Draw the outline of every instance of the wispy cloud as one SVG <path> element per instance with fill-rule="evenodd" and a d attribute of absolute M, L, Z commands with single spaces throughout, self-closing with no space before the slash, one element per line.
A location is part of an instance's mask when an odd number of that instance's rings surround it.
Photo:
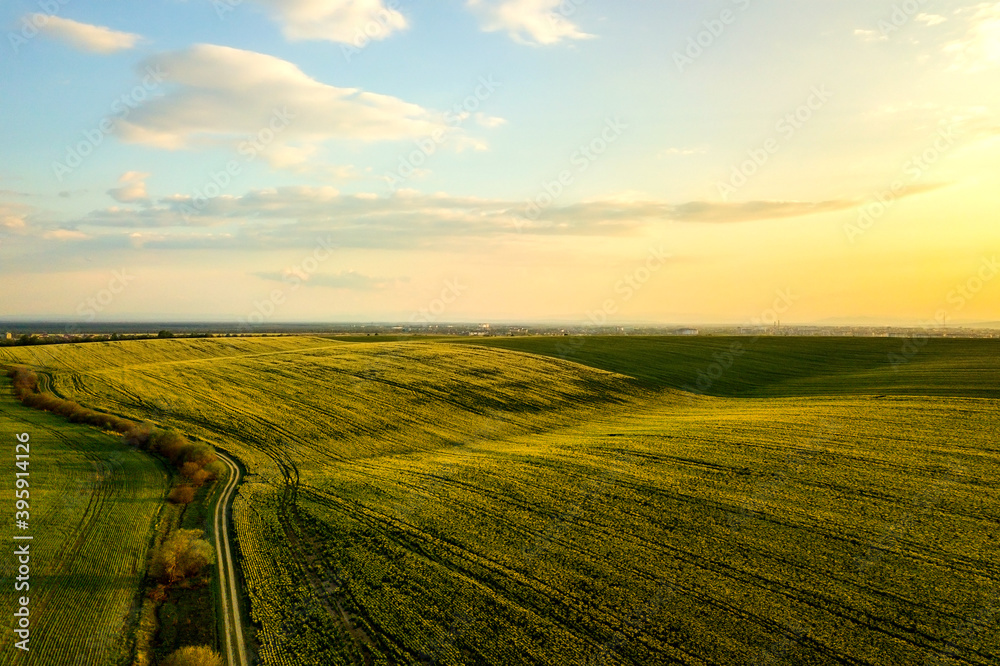
<path fill-rule="evenodd" d="M 141 35 L 117 31 L 106 27 L 83 23 L 57 16 L 36 14 L 32 18 L 34 24 L 40 26 L 40 32 L 47 36 L 63 42 L 81 51 L 102 54 L 107 54 L 134 48 L 142 39 Z"/>
<path fill-rule="evenodd" d="M 577 40 L 593 38 L 595 36 L 583 32 L 559 10 L 566 3 L 561 0 L 467 0 L 466 5 L 478 16 L 482 29 L 487 32 L 506 31 L 511 38 L 520 43 L 535 45 L 552 45 L 568 39 Z"/>
<path fill-rule="evenodd" d="M 947 22 L 947 18 L 937 14 L 921 13 L 916 16 L 914 20 L 918 22 L 923 23 L 929 27 L 941 24 Z"/>
<path fill-rule="evenodd" d="M 888 129 L 897 128 L 904 129 L 907 135 L 917 137 L 921 135 L 934 134 L 941 128 L 949 128 L 967 145 L 991 139 L 1000 133 L 1000 118 L 987 106 L 959 106 L 924 102 L 916 103 L 911 101 L 900 105 L 887 105 L 878 108 L 868 115 L 871 121 Z"/>
<path fill-rule="evenodd" d="M 84 240 L 89 238 L 88 234 L 77 230 L 57 229 L 44 232 L 41 237 L 45 240 L 66 241 L 77 241 Z"/>
<path fill-rule="evenodd" d="M 379 291 L 398 288 L 399 286 L 408 282 L 408 278 L 385 278 L 368 276 L 351 270 L 334 273 L 316 273 L 307 275 L 293 270 L 277 273 L 254 273 L 256 277 L 270 281 L 285 282 L 295 279 L 295 283 L 307 286 L 354 291 Z"/>
<path fill-rule="evenodd" d="M 1000 65 L 1000 2 L 988 2 L 957 10 L 956 14 L 966 19 L 968 27 L 964 35 L 945 45 L 944 51 L 953 61 L 952 67 L 957 70 L 978 71 Z"/>
<path fill-rule="evenodd" d="M 242 196 L 221 196 L 194 211 L 190 197 L 177 195 L 161 199 L 155 205 L 136 210 L 117 207 L 97 211 L 61 228 L 80 231 L 116 243 L 126 238 L 141 239 L 144 247 L 173 248 L 207 247 L 241 249 L 278 249 L 308 245 L 319 235 L 331 235 L 341 247 L 428 249 L 445 245 L 459 246 L 489 238 L 536 236 L 616 237 L 636 234 L 672 223 L 709 224 L 717 225 L 800 218 L 855 209 L 868 200 L 862 197 L 817 201 L 762 201 L 731 203 L 699 201 L 675 203 L 636 196 L 608 198 L 547 209 L 530 222 L 521 215 L 525 204 L 506 200 L 422 194 L 402 189 L 391 197 L 340 194 L 335 188 L 294 186 L 252 191 Z M 940 188 L 942 184 L 926 184 L 901 191 L 899 198 L 911 197 Z"/>

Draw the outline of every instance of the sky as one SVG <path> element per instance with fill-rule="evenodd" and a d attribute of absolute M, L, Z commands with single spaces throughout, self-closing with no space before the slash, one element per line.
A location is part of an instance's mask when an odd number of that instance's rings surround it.
<path fill-rule="evenodd" d="M 434 0 L 10 0 L 0 13 L 0 319 L 47 318 L 71 321 L 369 322 L 563 321 L 581 324 L 842 323 L 957 324 L 1000 320 L 1000 117 L 1000 2 L 848 0 Z"/>

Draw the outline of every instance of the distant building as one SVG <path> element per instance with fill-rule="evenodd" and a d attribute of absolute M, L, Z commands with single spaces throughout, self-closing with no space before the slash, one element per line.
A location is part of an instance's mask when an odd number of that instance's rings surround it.
<path fill-rule="evenodd" d="M 676 335 L 685 336 L 698 336 L 700 332 L 699 329 L 691 328 L 684 328 L 678 329 L 675 333 Z"/>

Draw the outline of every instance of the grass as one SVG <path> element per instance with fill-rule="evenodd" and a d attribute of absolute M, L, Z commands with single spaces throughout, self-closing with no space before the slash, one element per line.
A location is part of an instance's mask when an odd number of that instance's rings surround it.
<path fill-rule="evenodd" d="M 994 341 L 931 341 L 895 366 L 888 355 L 903 348 L 900 340 L 582 338 L 477 340 L 474 345 L 435 341 L 342 342 L 311 337 L 262 340 L 172 340 L 0 351 L 53 374 L 55 391 L 88 406 L 174 426 L 233 452 L 248 468 L 233 514 L 263 663 L 599 664 L 707 663 L 988 664 L 1000 661 L 996 616 L 1000 607 L 1000 478 L 1000 403 L 996 399 L 1000 365 Z M 733 353 L 733 362 L 699 395 L 677 392 Z"/>
<path fill-rule="evenodd" d="M 635 377 L 649 387 L 682 389 L 715 396 L 765 397 L 878 394 L 1000 398 L 1000 339 L 909 339 L 893 338 L 745 337 L 594 337 L 544 337 L 453 339 L 445 342 L 516 351 L 558 358 Z"/>
<path fill-rule="evenodd" d="M 147 547 L 168 483 L 168 475 L 153 459 L 124 445 L 121 439 L 83 425 L 69 424 L 61 417 L 27 408 L 14 399 L 9 378 L 0 378 L 0 429 L 10 453 L 6 467 L 8 479 L 0 485 L 0 503 L 14 511 L 14 434 L 27 432 L 31 437 L 29 466 L 31 519 L 28 533 L 34 537 L 31 543 L 31 589 L 24 593 L 2 595 L 0 613 L 12 618 L 15 598 L 24 594 L 30 598 L 31 620 L 30 653 L 14 649 L 10 621 L 0 631 L 5 647 L 0 653 L 0 664 L 78 665 L 131 663 L 131 643 L 138 616 L 140 586 L 145 572 Z M 12 512 L 0 533 L 6 544 L 11 544 L 14 532 Z"/>

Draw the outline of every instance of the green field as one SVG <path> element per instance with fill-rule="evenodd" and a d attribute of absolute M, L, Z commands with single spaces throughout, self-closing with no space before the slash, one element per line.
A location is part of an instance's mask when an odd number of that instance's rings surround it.
<path fill-rule="evenodd" d="M 561 338 L 364 343 L 308 338 L 123 342 L 0 350 L 0 361 L 19 361 L 52 374 L 54 391 L 88 406 L 172 426 L 231 451 L 248 469 L 233 511 L 259 653 L 264 663 L 593 664 L 691 663 L 1000 664 L 1000 476 L 1000 348 L 995 341 L 933 341 L 904 353 L 902 340 Z M 677 390 L 696 385 L 701 371 L 712 380 L 698 395 Z"/>
<path fill-rule="evenodd" d="M 168 486 L 168 475 L 155 460 L 124 445 L 120 439 L 85 426 L 69 424 L 63 418 L 24 407 L 13 398 L 9 379 L 0 377 L 0 432 L 5 440 L 4 480 L 0 486 L 0 502 L 8 511 L 0 535 L 8 552 L 27 541 L 14 542 L 13 535 L 30 534 L 30 591 L 14 593 L 14 570 L 17 564 L 5 564 L 0 611 L 6 620 L 0 630 L 0 664 L 61 664 L 69 666 L 89 666 L 95 664 L 131 664 L 132 641 L 141 603 L 140 585 L 145 574 L 147 551 L 153 527 Z M 14 528 L 15 478 L 15 434 L 30 435 L 28 469 L 30 487 L 29 530 Z M 30 653 L 15 648 L 12 618 L 21 595 L 30 599 Z"/>
<path fill-rule="evenodd" d="M 651 387 L 680 389 L 716 396 L 765 397 L 853 395 L 888 393 L 896 395 L 1000 398 L 1000 339 L 760 337 L 537 337 L 499 338 L 461 339 L 461 342 L 558 358 L 632 376 Z"/>

